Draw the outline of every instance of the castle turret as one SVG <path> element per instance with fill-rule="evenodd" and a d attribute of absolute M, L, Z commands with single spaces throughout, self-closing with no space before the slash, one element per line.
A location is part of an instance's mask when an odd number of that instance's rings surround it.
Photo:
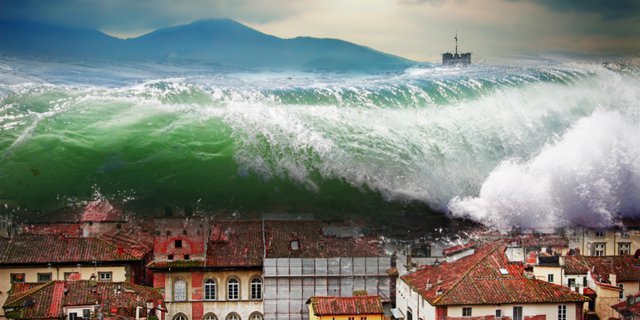
<path fill-rule="evenodd" d="M 458 53 L 458 36 L 456 30 L 455 41 L 455 53 L 453 54 L 449 52 L 442 54 L 442 65 L 467 65 L 471 64 L 471 52 L 463 53 Z"/>

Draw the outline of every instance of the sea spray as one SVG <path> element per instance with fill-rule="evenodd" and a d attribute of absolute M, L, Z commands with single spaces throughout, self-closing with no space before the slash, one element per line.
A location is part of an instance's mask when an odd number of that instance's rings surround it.
<path fill-rule="evenodd" d="M 250 74 L 210 72 L 162 74 L 161 68 L 145 69 L 138 74 L 111 72 L 101 65 L 94 65 L 82 83 L 73 68 L 53 71 L 45 63 L 28 64 L 0 71 L 0 129 L 0 199 L 13 199 L 28 206 L 43 206 L 61 199 L 90 197 L 96 187 L 106 196 L 180 205 L 205 202 L 220 210 L 346 212 L 370 215 L 394 216 L 408 203 L 422 203 L 434 209 L 498 226 L 583 222 L 602 218 L 602 223 L 610 223 L 619 214 L 637 214 L 638 199 L 623 196 L 620 190 L 632 190 L 639 183 L 631 165 L 634 153 L 619 152 L 617 157 L 594 160 L 603 180 L 620 184 L 585 190 L 591 196 L 574 201 L 558 201 L 560 191 L 576 190 L 595 181 L 549 166 L 550 172 L 562 173 L 565 178 L 547 181 L 534 164 L 557 145 L 561 149 L 574 131 L 587 124 L 609 119 L 607 132 L 623 130 L 617 135 L 597 135 L 620 140 L 618 150 L 634 150 L 632 137 L 637 126 L 639 93 L 638 76 L 593 65 L 558 64 L 523 67 L 499 66 L 475 66 L 468 68 L 416 67 L 403 72 L 380 75 L 302 74 Z M 599 214 L 578 214 L 585 208 L 599 208 Z M 586 160 L 591 154 L 575 153 Z M 589 139 L 573 143 L 582 147 Z"/>

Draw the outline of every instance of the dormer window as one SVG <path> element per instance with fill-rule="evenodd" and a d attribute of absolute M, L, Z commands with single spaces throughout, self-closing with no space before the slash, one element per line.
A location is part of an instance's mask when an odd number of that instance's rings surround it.
<path fill-rule="evenodd" d="M 596 231 L 595 233 L 595 237 L 599 238 L 603 238 L 605 235 L 604 231 Z"/>
<path fill-rule="evenodd" d="M 175 240 L 174 245 L 175 248 L 182 248 L 182 240 Z"/>
<path fill-rule="evenodd" d="M 174 259 L 174 255 L 170 254 L 172 255 L 168 255 L 167 258 L 167 259 L 171 261 L 172 260 Z"/>
<path fill-rule="evenodd" d="M 294 240 L 290 241 L 290 246 L 291 250 L 296 251 L 300 249 L 299 241 L 297 240 Z"/>
<path fill-rule="evenodd" d="M 190 255 L 189 254 L 185 254 L 184 256 L 184 260 L 190 260 Z"/>

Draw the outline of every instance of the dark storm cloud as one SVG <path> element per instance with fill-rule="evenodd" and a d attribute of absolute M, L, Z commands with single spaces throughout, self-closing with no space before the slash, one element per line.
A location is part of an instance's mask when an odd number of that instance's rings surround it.
<path fill-rule="evenodd" d="M 553 10 L 563 12 L 593 13 L 599 15 L 606 20 L 612 20 L 640 16 L 640 0 L 530 0 L 547 7 Z"/>
<path fill-rule="evenodd" d="M 229 18 L 258 23 L 263 23 L 280 19 L 295 14 L 298 2 L 294 0 L 275 1 L 263 0 L 193 0 L 189 1 L 167 0 L 110 0 L 106 1 L 86 0 L 0 0 L 0 19 L 7 20 L 29 20 L 78 27 L 83 27 L 128 32 L 139 30 L 146 30 L 189 22 L 205 18 Z"/>

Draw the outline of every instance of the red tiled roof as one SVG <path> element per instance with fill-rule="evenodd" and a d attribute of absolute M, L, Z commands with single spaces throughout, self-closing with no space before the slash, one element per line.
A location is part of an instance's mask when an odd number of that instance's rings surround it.
<path fill-rule="evenodd" d="M 122 216 L 122 211 L 114 207 L 109 201 L 105 200 L 96 200 L 88 203 L 85 207 L 81 216 L 81 222 L 120 222 L 125 220 Z"/>
<path fill-rule="evenodd" d="M 62 315 L 62 308 L 68 306 L 95 305 L 97 301 L 103 308 L 103 312 L 107 313 L 112 309 L 118 309 L 118 313 L 127 316 L 135 316 L 135 306 L 141 306 L 146 307 L 146 302 L 151 302 L 165 310 L 161 294 L 156 289 L 124 282 L 95 282 L 85 280 L 81 281 L 53 281 L 43 284 L 26 284 L 14 285 L 3 307 L 9 317 L 16 319 L 59 319 Z M 14 311 L 7 311 L 14 308 Z M 30 302 L 32 306 L 27 306 Z"/>
<path fill-rule="evenodd" d="M 554 234 L 521 234 L 512 237 L 508 241 L 514 241 L 518 243 L 522 246 L 526 248 L 533 247 L 541 247 L 564 248 L 568 248 L 568 240 L 565 236 Z"/>
<path fill-rule="evenodd" d="M 213 225 L 207 252 L 206 267 L 261 267 L 263 264 L 263 254 L 262 221 L 217 221 Z"/>
<path fill-rule="evenodd" d="M 400 278 L 433 305 L 463 305 L 525 303 L 547 303 L 587 301 L 588 298 L 571 291 L 567 288 L 539 280 L 526 278 L 523 274 L 523 265 L 519 264 L 509 263 L 504 253 L 506 247 L 499 241 L 480 248 L 474 254 L 451 263 L 446 263 L 436 266 L 429 266 Z M 502 274 L 501 269 L 505 269 L 508 274 Z"/>
<path fill-rule="evenodd" d="M 91 237 L 70 237 L 62 235 L 42 235 L 20 234 L 11 239 L 0 239 L 0 264 L 36 264 L 59 263 L 94 262 L 127 261 L 135 261 L 143 259 L 104 239 Z"/>
<path fill-rule="evenodd" d="M 344 257 L 367 257 L 384 256 L 385 254 L 377 238 L 364 236 L 354 238 L 353 236 L 341 237 L 330 235 L 325 235 L 323 229 L 323 224 L 317 221 L 271 221 L 266 225 L 267 241 L 267 247 L 266 254 L 268 258 L 321 258 Z M 298 246 L 297 250 L 292 249 L 291 241 L 297 241 Z"/>
<path fill-rule="evenodd" d="M 633 296 L 625 298 L 627 299 L 617 304 L 612 305 L 611 308 L 612 308 L 622 315 L 629 316 L 633 315 L 640 316 L 640 293 L 638 293 Z"/>
<path fill-rule="evenodd" d="M 353 315 L 376 314 L 383 314 L 383 308 L 381 300 L 379 296 L 360 296 L 346 297 L 324 296 L 313 296 L 306 303 L 312 305 L 315 316 L 334 315 Z"/>
<path fill-rule="evenodd" d="M 442 252 L 443 256 L 447 256 L 464 251 L 468 249 L 475 248 L 476 244 L 472 241 L 469 242 L 464 244 L 457 245 L 443 249 Z"/>
<path fill-rule="evenodd" d="M 616 282 L 640 281 L 640 266 L 638 266 L 638 260 L 632 256 L 577 256 L 565 256 L 565 274 L 572 275 L 587 274 L 588 271 L 593 270 L 592 273 L 595 279 L 601 277 L 608 280 L 610 274 L 616 274 Z"/>

